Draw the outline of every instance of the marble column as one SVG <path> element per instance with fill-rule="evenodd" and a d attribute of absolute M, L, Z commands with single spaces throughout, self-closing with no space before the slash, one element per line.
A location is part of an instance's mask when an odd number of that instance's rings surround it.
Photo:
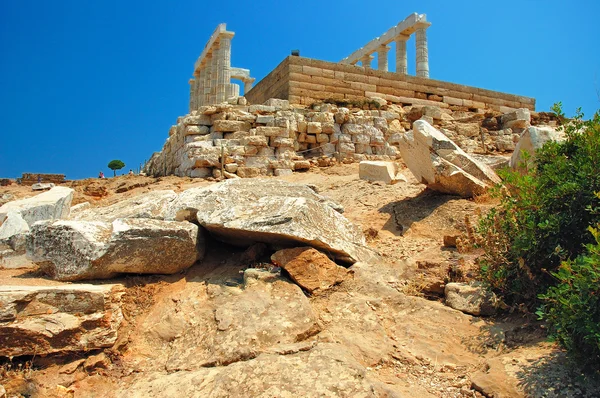
<path fill-rule="evenodd" d="M 212 105 L 216 104 L 217 90 L 219 70 L 220 52 L 218 43 L 215 44 L 212 49 L 211 68 L 211 78 L 210 99 L 208 105 Z"/>
<path fill-rule="evenodd" d="M 407 54 L 406 43 L 409 37 L 407 36 L 399 36 L 395 38 L 396 48 L 396 73 L 407 75 Z"/>
<path fill-rule="evenodd" d="M 427 27 L 421 27 L 416 30 L 416 75 L 419 77 L 429 78 L 428 50 L 426 32 Z"/>
<path fill-rule="evenodd" d="M 210 105 L 210 98 L 212 79 L 212 58 L 209 53 L 206 57 L 205 71 L 204 88 L 204 96 L 203 105 Z"/>
<path fill-rule="evenodd" d="M 244 95 L 245 95 L 252 89 L 255 78 L 250 78 L 252 79 L 247 79 L 243 81 L 244 85 Z"/>
<path fill-rule="evenodd" d="M 366 55 L 361 58 L 361 63 L 363 67 L 367 69 L 371 69 L 371 63 L 374 58 L 374 56 L 370 55 Z"/>
<path fill-rule="evenodd" d="M 198 83 L 198 87 L 197 91 L 198 95 L 197 105 L 200 106 L 204 105 L 204 88 L 206 71 L 204 65 L 202 65 L 198 76 L 196 79 Z"/>
<path fill-rule="evenodd" d="M 197 103 L 196 99 L 197 99 L 196 85 L 196 81 L 195 79 L 191 79 L 189 80 L 190 88 L 190 93 L 189 110 L 190 112 L 195 109 L 197 108 Z"/>
<path fill-rule="evenodd" d="M 217 103 L 221 103 L 226 101 L 228 95 L 231 95 L 231 90 L 227 89 L 230 84 L 231 86 L 231 40 L 234 36 L 233 32 L 225 32 L 220 34 L 219 49 L 218 75 L 216 99 Z"/>
<path fill-rule="evenodd" d="M 383 71 L 388 71 L 388 53 L 390 49 L 390 46 L 384 45 L 383 45 L 378 48 L 377 52 L 378 64 L 378 70 Z"/>

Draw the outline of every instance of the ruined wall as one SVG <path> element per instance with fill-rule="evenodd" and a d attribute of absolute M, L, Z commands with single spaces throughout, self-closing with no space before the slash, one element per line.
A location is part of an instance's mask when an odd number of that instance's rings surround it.
<path fill-rule="evenodd" d="M 458 106 L 470 109 L 481 109 L 505 112 L 520 108 L 535 110 L 535 99 L 457 84 L 391 72 L 386 72 L 353 65 L 334 63 L 299 57 L 289 56 L 270 74 L 256 85 L 246 96 L 251 103 L 262 103 L 270 98 L 288 99 L 292 104 L 303 104 L 308 105 L 322 100 L 350 101 L 378 97 L 393 103 L 407 105 L 431 105 L 456 110 Z"/>
<path fill-rule="evenodd" d="M 247 105 L 243 96 L 228 103 L 212 106 L 203 106 L 180 118 L 171 129 L 161 152 L 155 153 L 145 167 L 145 172 L 152 175 L 174 175 L 196 177 L 223 177 L 230 178 L 288 174 L 295 170 L 304 170 L 312 166 L 308 160 L 326 166 L 330 160 L 350 162 L 369 159 L 388 160 L 399 159 L 398 145 L 404 133 L 411 128 L 414 120 L 425 119 L 468 152 L 475 153 L 513 151 L 520 135 L 532 120 L 529 110 L 524 108 L 505 114 L 495 111 L 452 110 L 447 107 L 423 105 L 403 106 L 391 104 L 365 103 L 360 107 L 343 107 L 327 103 L 313 105 L 309 108 L 292 107 L 287 100 L 270 99 L 262 105 Z"/>

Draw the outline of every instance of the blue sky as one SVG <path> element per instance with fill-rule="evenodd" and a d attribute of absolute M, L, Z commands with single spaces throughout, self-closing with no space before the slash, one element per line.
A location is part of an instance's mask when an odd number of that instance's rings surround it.
<path fill-rule="evenodd" d="M 0 177 L 18 177 L 24 172 L 65 173 L 69 179 L 95 177 L 100 170 L 112 175 L 106 166 L 111 159 L 123 159 L 127 169 L 134 168 L 161 148 L 172 124 L 188 111 L 189 80 L 195 61 L 216 25 L 225 22 L 236 34 L 232 43 L 232 65 L 249 69 L 259 81 L 294 49 L 300 49 L 302 56 L 337 62 L 414 12 L 425 13 L 432 25 L 428 31 L 430 72 L 432 78 L 501 91 L 535 97 L 538 111 L 548 110 L 553 102 L 562 101 L 569 115 L 579 106 L 589 116 L 600 107 L 600 2 L 596 1 L 418 1 L 380 0 L 376 2 L 352 1 L 173 1 L 169 2 L 113 0 L 93 1 L 45 1 L 1 0 L 0 8 Z M 409 73 L 414 74 L 414 41 L 409 42 Z"/>

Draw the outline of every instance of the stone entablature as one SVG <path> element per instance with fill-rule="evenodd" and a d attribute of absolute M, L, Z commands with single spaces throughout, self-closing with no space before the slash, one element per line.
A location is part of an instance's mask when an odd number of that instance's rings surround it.
<path fill-rule="evenodd" d="M 406 43 L 410 36 L 415 32 L 416 44 L 416 75 L 425 78 L 429 77 L 428 47 L 427 43 L 426 30 L 431 24 L 426 18 L 426 14 L 421 14 L 413 13 L 397 25 L 387 31 L 381 36 L 371 41 L 366 45 L 353 53 L 348 57 L 344 59 L 339 63 L 355 65 L 360 61 L 362 66 L 367 69 L 371 69 L 371 62 L 374 58 L 372 54 L 377 52 L 378 64 L 378 70 L 383 71 L 388 71 L 388 52 L 390 49 L 389 44 L 394 41 L 396 45 L 396 73 L 403 74 L 407 74 L 407 58 Z"/>
<path fill-rule="evenodd" d="M 235 33 L 226 30 L 226 24 L 220 24 L 214 31 L 194 66 L 194 78 L 190 79 L 190 111 L 197 109 L 201 106 L 224 103 L 228 98 L 240 96 L 240 89 L 239 85 L 231 83 L 231 78 L 242 80 L 245 94 L 250 90 L 255 79 L 251 77 L 249 69 L 231 68 L 231 41 Z"/>
<path fill-rule="evenodd" d="M 336 63 L 294 56 L 289 56 L 249 92 L 245 95 L 250 103 L 262 103 L 270 98 L 288 99 L 291 104 L 309 105 L 326 100 L 341 101 L 352 101 L 373 98 L 381 98 L 393 104 L 408 105 L 431 105 L 443 108 L 453 108 L 462 107 L 466 109 L 492 110 L 503 112 L 509 112 L 515 109 L 524 108 L 535 111 L 535 98 L 510 94 L 410 75 L 366 68 L 361 66 L 344 63 Z"/>

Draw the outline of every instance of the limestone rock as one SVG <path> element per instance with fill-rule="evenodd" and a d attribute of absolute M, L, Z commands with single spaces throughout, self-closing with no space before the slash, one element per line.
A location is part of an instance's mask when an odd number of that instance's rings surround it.
<path fill-rule="evenodd" d="M 423 120 L 416 120 L 413 125 L 413 130 L 404 134 L 399 144 L 401 154 L 405 162 L 417 180 L 427 185 L 431 189 L 446 193 L 455 194 L 465 197 L 469 197 L 483 192 L 492 185 L 500 182 L 500 179 L 490 167 L 477 161 L 461 149 L 450 139 Z"/>
<path fill-rule="evenodd" d="M 521 129 L 530 127 L 531 115 L 529 109 L 525 108 L 521 108 L 513 111 L 509 113 L 502 115 L 501 120 L 504 129 L 509 128 L 515 129 L 516 128 Z"/>
<path fill-rule="evenodd" d="M 4 222 L 9 212 L 19 213 L 23 220 L 30 226 L 34 223 L 41 220 L 63 219 L 68 217 L 74 190 L 64 187 L 55 187 L 48 191 L 30 198 L 9 202 L 0 207 L 0 223 Z"/>
<path fill-rule="evenodd" d="M 524 160 L 524 152 L 527 152 L 530 156 L 530 162 L 535 159 L 535 152 L 544 145 L 547 141 L 555 141 L 559 142 L 565 140 L 564 133 L 558 131 L 552 127 L 530 127 L 523 132 L 515 149 L 509 163 L 511 168 L 514 170 L 520 169 Z"/>
<path fill-rule="evenodd" d="M 4 221 L 0 226 L 0 241 L 7 241 L 15 235 L 21 234 L 25 234 L 29 232 L 29 226 L 26 221 L 22 218 L 20 213 L 12 211 L 6 213 Z"/>
<path fill-rule="evenodd" d="M 40 191 L 49 190 L 54 187 L 55 187 L 55 184 L 53 183 L 36 183 L 32 185 L 32 190 L 36 191 Z"/>
<path fill-rule="evenodd" d="M 398 169 L 397 165 L 393 162 L 377 161 L 361 161 L 359 164 L 359 178 L 364 180 L 371 181 L 381 181 L 387 184 L 392 184 L 394 180 L 397 173 Z"/>
<path fill-rule="evenodd" d="M 119 285 L 82 285 L 75 284 L 63 286 L 0 286 L 0 356 L 41 355 L 59 352 L 76 351 L 84 351 L 112 346 L 117 338 L 117 331 L 122 319 L 122 315 L 119 301 L 122 289 Z"/>
<path fill-rule="evenodd" d="M 66 220 L 41 222 L 34 225 L 27 240 L 27 255 L 33 261 L 39 264 L 42 270 L 57 280 L 69 281 L 87 279 L 102 279 L 112 277 L 119 273 L 143 273 L 172 274 L 187 268 L 204 255 L 204 242 L 202 233 L 195 224 L 146 219 L 116 219 L 111 223 L 99 221 L 80 221 Z"/>
<path fill-rule="evenodd" d="M 297 284 L 310 293 L 325 290 L 343 281 L 349 272 L 345 268 L 340 266 L 333 262 L 324 254 L 310 247 L 302 247 L 298 248 L 285 249 L 278 251 L 271 256 L 273 263 L 280 266 L 286 270 L 290 276 Z"/>
<path fill-rule="evenodd" d="M 82 220 L 111 222 L 118 218 L 133 218 L 164 219 L 164 213 L 170 203 L 178 196 L 173 190 L 157 190 L 126 199 L 109 206 L 103 207 L 94 207 L 76 211 L 70 218 L 74 220 Z"/>
<path fill-rule="evenodd" d="M 494 305 L 494 295 L 480 286 L 476 285 L 471 285 L 464 283 L 448 283 L 445 287 L 445 291 L 446 305 L 457 310 L 473 315 L 489 316 L 495 313 L 496 309 Z"/>
<path fill-rule="evenodd" d="M 182 193 L 167 213 L 167 219 L 196 220 L 218 239 L 239 246 L 247 246 L 257 242 L 263 242 L 276 248 L 295 247 L 302 245 L 308 245 L 331 254 L 336 258 L 344 262 L 353 263 L 361 258 L 373 260 L 376 256 L 374 252 L 367 248 L 362 231 L 339 213 L 339 205 L 316 193 L 306 185 L 289 183 L 273 179 L 261 179 L 241 180 L 228 180 L 220 184 L 199 188 L 193 188 Z"/>

